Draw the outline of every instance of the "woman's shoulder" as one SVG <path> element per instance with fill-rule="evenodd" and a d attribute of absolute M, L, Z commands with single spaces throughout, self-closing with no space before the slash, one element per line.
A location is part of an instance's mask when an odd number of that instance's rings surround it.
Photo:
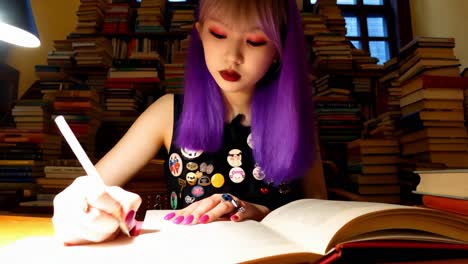
<path fill-rule="evenodd" d="M 169 146 L 172 139 L 172 135 L 174 111 L 174 94 L 167 94 L 160 97 L 147 108 L 140 116 L 137 120 L 134 125 L 143 129 L 145 132 L 154 136 L 163 142 L 166 147 Z"/>
<path fill-rule="evenodd" d="M 152 114 L 150 115 L 162 116 L 160 115 L 166 116 L 170 113 L 172 114 L 173 109 L 174 105 L 174 95 L 172 94 L 165 94 L 152 103 L 145 111 L 145 112 L 149 112 Z"/>

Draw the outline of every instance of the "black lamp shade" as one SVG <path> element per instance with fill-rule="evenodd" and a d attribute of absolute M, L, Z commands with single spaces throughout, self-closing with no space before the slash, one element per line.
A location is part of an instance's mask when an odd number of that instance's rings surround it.
<path fill-rule="evenodd" d="M 0 40 L 13 44 L 25 47 L 37 47 L 40 45 L 40 41 L 29 0 L 0 0 Z"/>

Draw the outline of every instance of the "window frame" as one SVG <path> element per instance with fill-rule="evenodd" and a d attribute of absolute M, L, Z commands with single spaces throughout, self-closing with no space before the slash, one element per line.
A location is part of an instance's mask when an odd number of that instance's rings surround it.
<path fill-rule="evenodd" d="M 389 47 L 389 59 L 398 55 L 399 49 L 408 43 L 412 38 L 411 19 L 409 1 L 389 0 L 383 0 L 383 5 L 364 5 L 364 0 L 356 0 L 356 5 L 339 5 L 343 15 L 344 14 L 351 14 L 356 15 L 359 25 L 360 37 L 346 37 L 350 40 L 357 40 L 361 42 L 361 49 L 370 53 L 369 45 L 369 41 L 380 40 L 384 40 L 388 41 Z M 387 26 L 387 37 L 369 37 L 367 23 L 367 16 L 381 15 L 385 18 Z M 303 11 L 308 12 L 312 12 L 315 4 L 311 4 L 309 0 L 303 0 Z"/>

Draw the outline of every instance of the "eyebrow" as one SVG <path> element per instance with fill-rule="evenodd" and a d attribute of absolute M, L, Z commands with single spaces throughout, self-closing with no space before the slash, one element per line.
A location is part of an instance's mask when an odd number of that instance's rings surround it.
<path fill-rule="evenodd" d="M 226 27 L 230 29 L 232 29 L 232 27 L 219 19 L 211 17 L 207 19 L 208 21 L 208 19 L 216 22 L 221 24 Z M 249 28 L 244 32 L 262 31 L 262 29 L 260 27 L 256 26 Z"/>

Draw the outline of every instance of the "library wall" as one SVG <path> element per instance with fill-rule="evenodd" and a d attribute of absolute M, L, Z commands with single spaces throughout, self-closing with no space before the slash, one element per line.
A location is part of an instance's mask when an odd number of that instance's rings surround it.
<path fill-rule="evenodd" d="M 432 0 L 410 0 L 413 32 L 414 36 L 447 37 L 452 37 L 456 39 L 455 54 L 460 60 L 461 64 L 460 68 L 461 70 L 468 66 L 468 37 L 466 33 L 466 15 L 468 12 L 468 1 L 464 0 L 452 0 L 448 1 Z"/>
<path fill-rule="evenodd" d="M 33 49 L 23 48 L 9 45 L 6 57 L 5 62 L 16 69 L 20 72 L 19 88 L 18 95 L 21 96 L 32 84 L 37 78 L 35 74 L 33 65 L 40 64 L 46 64 L 47 55 L 48 51 L 53 50 L 53 40 L 58 39 L 65 39 L 68 34 L 73 31 L 77 23 L 76 12 L 80 4 L 80 0 L 31 0 L 31 4 L 37 27 L 41 41 L 41 47 Z"/>

